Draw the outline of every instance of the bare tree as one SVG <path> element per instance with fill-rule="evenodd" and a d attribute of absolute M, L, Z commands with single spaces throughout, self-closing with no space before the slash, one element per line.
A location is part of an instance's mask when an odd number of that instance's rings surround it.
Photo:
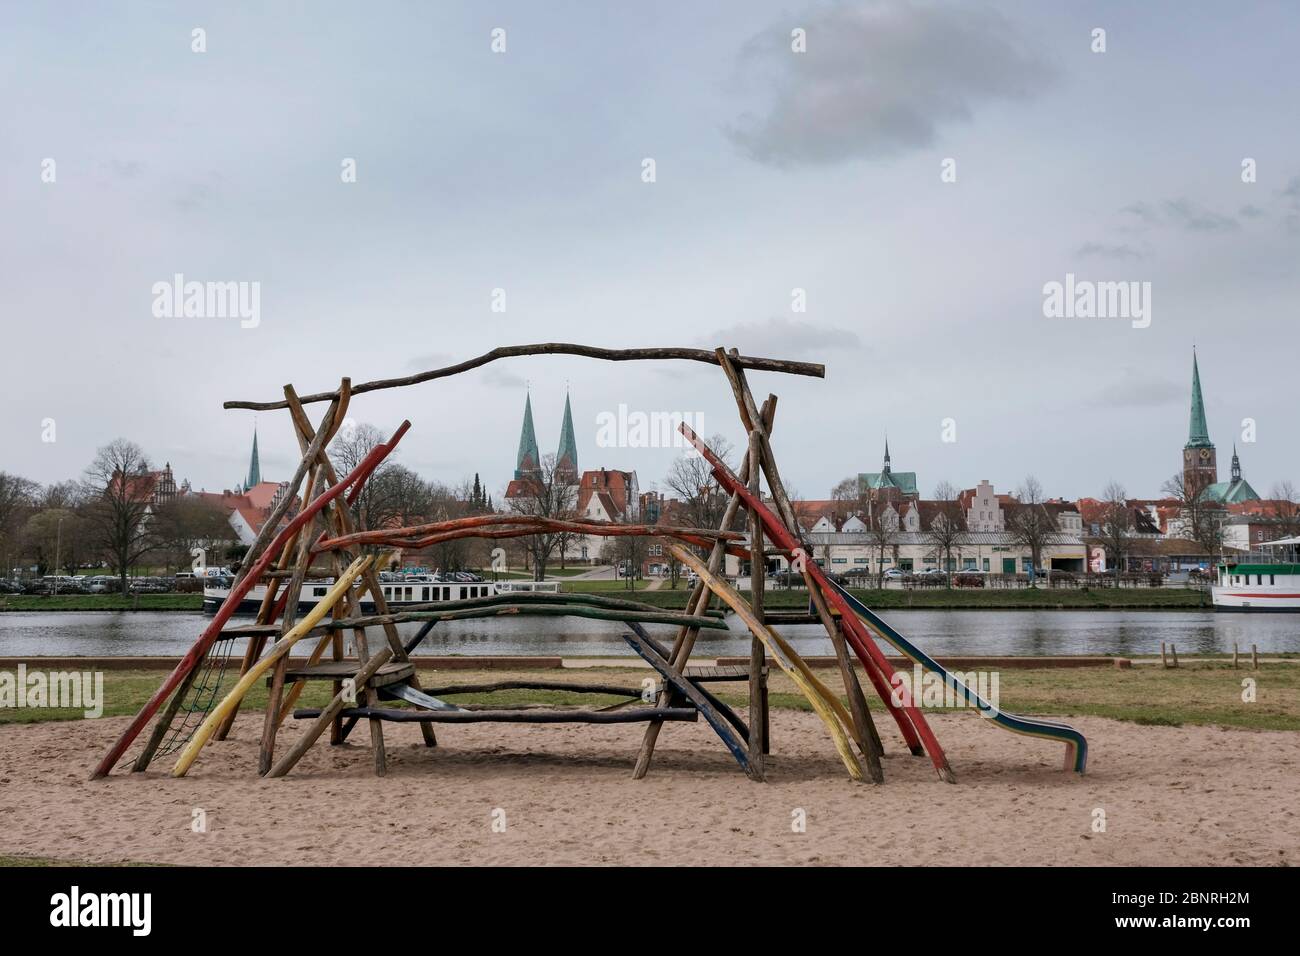
<path fill-rule="evenodd" d="M 11 562 L 14 557 L 22 527 L 35 504 L 39 486 L 36 482 L 0 470 L 0 576 L 8 576 Z"/>
<path fill-rule="evenodd" d="M 130 568 L 154 549 L 156 540 L 150 529 L 149 517 L 153 487 L 150 464 L 142 449 L 133 442 L 120 438 L 99 449 L 94 460 L 86 470 L 83 489 L 86 502 L 85 515 L 94 537 L 119 578 L 121 590 L 125 594 Z"/>
<path fill-rule="evenodd" d="M 1199 487 L 1188 487 L 1181 472 L 1177 472 L 1162 486 L 1162 491 L 1177 502 L 1180 516 L 1175 536 L 1194 541 L 1212 562 L 1223 550 L 1225 532 L 1226 512 L 1218 503 L 1207 500 Z"/>
<path fill-rule="evenodd" d="M 513 513 L 526 516 L 568 519 L 576 517 L 575 505 L 577 487 L 569 482 L 567 473 L 563 468 L 557 472 L 555 454 L 544 455 L 539 475 L 527 479 L 532 493 L 510 499 L 510 506 Z M 532 561 L 534 580 L 540 581 L 544 579 L 547 564 L 559 543 L 560 535 L 556 533 L 542 533 L 523 538 Z"/>
<path fill-rule="evenodd" d="M 224 511 L 208 501 L 197 496 L 180 495 L 158 506 L 150 519 L 153 532 L 158 544 L 175 568 L 191 566 L 193 553 L 197 549 L 214 553 L 217 547 L 233 543 L 235 536 Z"/>
<path fill-rule="evenodd" d="M 876 587 L 883 587 L 884 557 L 891 552 L 900 538 L 900 525 L 898 513 L 885 502 L 873 502 L 865 518 L 867 540 L 876 556 Z"/>
<path fill-rule="evenodd" d="M 1273 486 L 1271 494 L 1274 504 L 1279 537 L 1292 537 L 1300 535 L 1300 491 L 1289 479 L 1280 481 Z"/>
<path fill-rule="evenodd" d="M 1034 476 L 1028 475 L 1016 493 L 1017 501 L 1011 505 L 1005 519 L 1006 530 L 1015 542 L 1030 551 L 1032 568 L 1030 586 L 1035 586 L 1035 579 L 1042 563 L 1042 555 L 1057 530 L 1056 520 L 1044 505 L 1045 497 L 1041 486 Z"/>
<path fill-rule="evenodd" d="M 713 476 L 711 467 L 707 461 L 692 449 L 688 449 L 685 453 L 674 460 L 664 481 L 672 494 L 682 502 L 682 508 L 691 526 L 703 528 L 717 528 L 724 517 L 729 498 Z M 713 435 L 706 443 L 725 462 L 731 463 L 732 445 L 722 435 Z"/>
<path fill-rule="evenodd" d="M 943 556 L 946 586 L 950 588 L 952 580 L 953 555 L 967 539 L 968 526 L 967 515 L 960 502 L 958 488 L 946 480 L 939 483 L 934 492 L 934 512 L 929 524 L 923 531 L 937 556 Z"/>
<path fill-rule="evenodd" d="M 1113 563 L 1116 583 L 1120 580 L 1125 559 L 1129 554 L 1133 529 L 1133 516 L 1127 502 L 1127 491 L 1118 481 L 1112 479 L 1107 485 L 1102 495 L 1102 506 L 1100 528 L 1100 538 L 1107 556 L 1107 560 Z"/>

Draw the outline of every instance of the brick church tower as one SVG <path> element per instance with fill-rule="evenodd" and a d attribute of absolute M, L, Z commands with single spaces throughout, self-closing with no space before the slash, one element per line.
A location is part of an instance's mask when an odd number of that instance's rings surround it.
<path fill-rule="evenodd" d="M 1184 493 L 1191 501 L 1207 487 L 1218 483 L 1215 445 L 1210 441 L 1206 421 L 1197 360 L 1194 351 L 1191 406 L 1188 443 L 1184 447 L 1183 463 Z"/>

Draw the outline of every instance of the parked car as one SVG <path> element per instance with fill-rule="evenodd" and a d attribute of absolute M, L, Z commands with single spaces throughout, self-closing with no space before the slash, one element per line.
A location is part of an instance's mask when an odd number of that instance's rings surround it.
<path fill-rule="evenodd" d="M 905 578 L 908 575 L 904 571 L 898 568 L 890 568 L 884 572 L 883 577 L 888 580 L 896 580 Z"/>

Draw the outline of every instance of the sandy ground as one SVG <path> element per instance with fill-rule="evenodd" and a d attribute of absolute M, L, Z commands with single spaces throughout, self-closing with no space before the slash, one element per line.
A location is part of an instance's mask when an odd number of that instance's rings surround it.
<path fill-rule="evenodd" d="M 388 725 L 390 774 L 375 779 L 367 745 L 316 746 L 288 778 L 267 782 L 254 775 L 261 715 L 242 716 L 228 742 L 209 745 L 187 779 L 169 778 L 170 757 L 148 773 L 87 782 L 88 771 L 127 722 L 123 718 L 0 727 L 0 853 L 94 862 L 132 861 L 192 864 L 1083 864 L 1300 864 L 1300 734 L 1143 726 L 1094 718 L 1072 720 L 1091 740 L 1090 773 L 1081 779 L 1059 769 L 1063 748 L 1010 735 L 969 714 L 931 718 L 959 777 L 957 786 L 937 783 L 926 759 L 906 756 L 893 733 L 886 739 L 885 786 L 849 783 L 815 715 L 775 710 L 768 784 L 748 783 L 704 722 L 666 726 L 648 779 L 633 782 L 629 774 L 642 725 L 468 725 L 439 727 L 440 748 L 426 750 L 414 725 Z M 194 809 L 206 813 L 207 833 L 191 831 Z M 796 811 L 806 813 L 806 833 L 792 832 Z M 1105 810 L 1105 833 L 1092 831 L 1097 809 Z M 282 747 L 301 730 L 292 720 L 282 734 Z M 505 832 L 494 832 L 493 813 L 504 810 Z"/>

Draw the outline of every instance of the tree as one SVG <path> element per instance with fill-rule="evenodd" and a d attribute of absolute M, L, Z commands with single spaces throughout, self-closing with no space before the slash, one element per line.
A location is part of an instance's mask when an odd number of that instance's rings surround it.
<path fill-rule="evenodd" d="M 1108 562 L 1113 562 L 1115 578 L 1117 583 L 1123 570 L 1124 559 L 1129 553 L 1133 529 L 1133 516 L 1127 502 L 1127 494 L 1125 488 L 1117 481 L 1112 479 L 1107 485 L 1102 495 L 1102 505 L 1099 537 L 1105 550 Z"/>
<path fill-rule="evenodd" d="M 1290 480 L 1282 480 L 1274 485 L 1271 492 L 1277 521 L 1278 537 L 1292 537 L 1300 535 L 1300 492 Z"/>
<path fill-rule="evenodd" d="M 876 555 L 876 580 L 878 588 L 883 587 L 884 558 L 898 541 L 900 534 L 900 525 L 898 513 L 886 502 L 874 501 L 865 518 L 867 539 Z"/>
<path fill-rule="evenodd" d="M 937 555 L 943 557 L 943 567 L 946 573 L 946 587 L 951 587 L 953 562 L 952 555 L 965 542 L 968 529 L 967 515 L 959 500 L 959 492 L 953 484 L 945 480 L 936 487 L 934 494 L 934 512 L 928 527 L 922 530 Z"/>
<path fill-rule="evenodd" d="M 76 513 L 67 509 L 53 508 L 33 512 L 25 523 L 22 531 L 23 553 L 36 565 L 38 576 L 65 570 L 69 573 L 74 573 L 85 550 L 83 545 L 84 523 Z"/>
<path fill-rule="evenodd" d="M 330 444 L 328 453 L 336 472 L 340 477 L 349 473 L 376 447 L 386 440 L 384 435 L 375 425 L 364 423 L 341 429 Z M 354 505 L 358 530 L 374 530 L 382 527 L 384 515 L 375 513 L 384 511 L 385 507 L 379 500 L 384 493 L 381 477 L 386 470 L 395 466 L 386 460 L 371 475 L 355 500 Z"/>
<path fill-rule="evenodd" d="M 1032 568 L 1029 586 L 1035 586 L 1035 578 L 1041 565 L 1043 551 L 1050 542 L 1057 529 L 1055 518 L 1044 506 L 1044 494 L 1041 486 L 1034 476 L 1028 475 L 1017 491 L 1016 498 L 1005 518 L 1006 530 L 1015 542 L 1030 551 Z"/>
<path fill-rule="evenodd" d="M 194 550 L 201 549 L 205 552 L 205 564 L 208 559 L 219 565 L 219 549 L 236 539 L 225 512 L 219 507 L 200 497 L 188 495 L 180 495 L 159 505 L 150 519 L 154 536 L 172 566 L 179 568 L 191 567 Z"/>
<path fill-rule="evenodd" d="M 567 472 L 561 468 L 557 474 L 555 454 L 548 454 L 543 459 L 539 473 L 527 479 L 532 493 L 509 499 L 513 514 L 567 520 L 577 517 L 575 509 L 577 487 L 569 482 Z M 562 537 L 558 532 L 545 532 L 522 538 L 528 554 L 532 560 L 534 580 L 540 581 L 544 579 L 547 565 Z"/>
<path fill-rule="evenodd" d="M 14 557 L 22 527 L 34 506 L 39 487 L 36 482 L 0 470 L 0 576 L 6 576 L 10 573 L 11 561 Z"/>
<path fill-rule="evenodd" d="M 665 483 L 672 495 L 680 500 L 684 516 L 692 527 L 716 529 L 724 518 L 730 495 L 724 493 L 714 476 L 707 460 L 693 449 L 688 449 L 684 454 L 674 460 L 665 479 Z M 723 436 L 714 434 L 706 443 L 725 462 L 729 462 L 733 446 Z"/>
<path fill-rule="evenodd" d="M 1182 472 L 1176 472 L 1162 487 L 1163 492 L 1176 501 L 1179 511 L 1179 520 L 1174 535 L 1195 542 L 1202 551 L 1209 556 L 1212 564 L 1223 548 L 1226 513 L 1222 507 L 1204 497 L 1199 488 L 1187 486 Z"/>
<path fill-rule="evenodd" d="M 92 536 L 119 577 L 122 593 L 126 591 L 128 574 L 133 565 L 153 550 L 156 542 L 149 525 L 153 481 L 150 464 L 142 449 L 132 442 L 119 438 L 98 450 L 95 458 L 86 470 L 83 485 L 86 519 Z"/>

